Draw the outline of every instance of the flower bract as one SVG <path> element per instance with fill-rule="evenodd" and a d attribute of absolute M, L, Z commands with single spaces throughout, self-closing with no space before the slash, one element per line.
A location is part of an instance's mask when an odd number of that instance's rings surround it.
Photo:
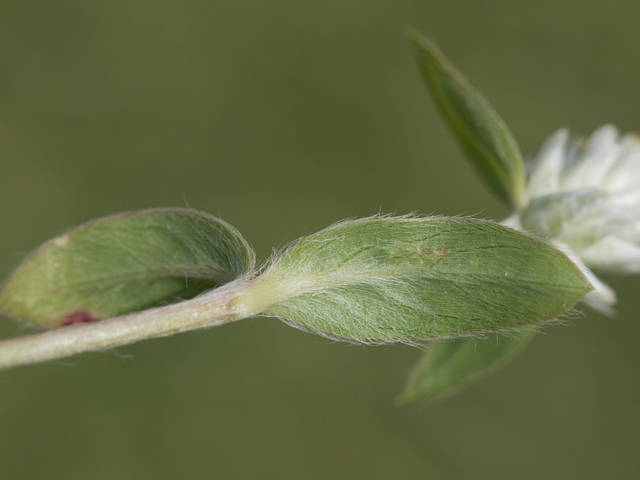
<path fill-rule="evenodd" d="M 617 273 L 640 273 L 640 138 L 632 134 L 622 135 L 610 124 L 597 129 L 588 139 L 571 140 L 567 129 L 562 129 L 547 139 L 540 151 L 528 164 L 528 178 L 526 190 L 526 206 L 515 215 L 503 222 L 532 232 L 561 249 L 586 273 L 596 289 L 584 299 L 592 306 L 606 312 L 615 302 L 615 293 L 591 273 L 588 268 Z"/>

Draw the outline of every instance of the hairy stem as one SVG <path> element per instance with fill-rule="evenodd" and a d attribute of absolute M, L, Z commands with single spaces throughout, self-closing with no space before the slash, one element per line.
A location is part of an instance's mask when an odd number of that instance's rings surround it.
<path fill-rule="evenodd" d="M 262 310 L 260 302 L 252 301 L 251 288 L 254 282 L 241 278 L 190 300 L 170 305 L 112 318 L 95 323 L 74 325 L 33 335 L 25 336 L 0 342 L 0 369 L 72 356 L 78 353 L 101 350 L 133 343 L 140 340 L 165 336 L 184 331 L 215 326 L 249 317 L 258 313 Z"/>

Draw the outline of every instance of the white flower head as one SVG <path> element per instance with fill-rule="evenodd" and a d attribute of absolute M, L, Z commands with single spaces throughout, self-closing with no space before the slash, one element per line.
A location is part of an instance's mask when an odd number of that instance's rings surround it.
<path fill-rule="evenodd" d="M 615 127 L 607 125 L 598 129 L 587 139 L 570 141 L 567 130 L 560 130 L 548 139 L 536 157 L 529 161 L 526 196 L 527 206 L 518 213 L 517 223 L 525 229 L 531 231 L 563 250 L 587 273 L 596 290 L 587 296 L 586 301 L 599 310 L 607 310 L 606 306 L 615 303 L 615 293 L 591 273 L 587 267 L 618 273 L 640 273 L 640 138 L 634 135 L 620 135 Z"/>

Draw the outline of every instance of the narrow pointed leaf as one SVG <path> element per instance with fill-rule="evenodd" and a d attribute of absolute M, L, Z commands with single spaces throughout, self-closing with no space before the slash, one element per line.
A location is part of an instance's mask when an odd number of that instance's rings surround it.
<path fill-rule="evenodd" d="M 460 338 L 454 339 L 447 339 L 431 343 L 428 348 L 422 355 L 412 371 L 404 391 L 400 398 L 402 402 L 422 400 L 428 401 L 448 397 L 469 385 L 485 377 L 501 367 L 517 355 L 522 352 L 533 336 L 534 332 L 512 332 L 510 336 L 493 337 L 477 339 Z"/>
<path fill-rule="evenodd" d="M 7 281 L 0 293 L 0 308 L 4 313 L 22 320 L 47 326 L 60 326 L 102 319 L 144 309 L 181 298 L 189 298 L 220 283 L 231 280 L 253 268 L 254 256 L 252 249 L 234 228 L 213 216 L 192 210 L 175 208 L 136 211 L 110 216 L 89 222 L 47 242 L 29 256 Z"/>
<path fill-rule="evenodd" d="M 429 40 L 412 31 L 409 36 L 415 50 L 420 69 L 436 103 L 452 131 L 459 141 L 471 162 L 496 194 L 506 202 L 519 207 L 523 206 L 523 197 L 525 181 L 524 164 L 518 145 L 504 122 L 491 106 L 453 66 L 440 51 Z"/>
<path fill-rule="evenodd" d="M 537 323 L 561 315 L 592 288 L 580 272 L 564 254 L 539 240 L 491 222 L 473 219 L 436 217 L 408 218 L 374 217 L 344 222 L 302 239 L 287 249 L 264 273 L 254 293 L 258 297 L 272 299 L 264 313 L 279 317 L 294 326 L 333 338 L 366 343 L 404 342 L 413 343 L 426 339 L 513 328 Z"/>

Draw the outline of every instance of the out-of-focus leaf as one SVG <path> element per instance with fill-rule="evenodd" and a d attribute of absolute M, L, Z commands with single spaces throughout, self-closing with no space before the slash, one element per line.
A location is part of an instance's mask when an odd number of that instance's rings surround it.
<path fill-rule="evenodd" d="M 4 313 L 22 320 L 47 326 L 59 326 L 92 321 L 140 310 L 180 298 L 188 298 L 216 285 L 230 280 L 252 269 L 254 264 L 253 250 L 232 226 L 208 214 L 186 209 L 173 208 L 135 211 L 114 215 L 89 222 L 47 242 L 29 256 L 7 281 L 0 293 L 0 308 Z"/>
<path fill-rule="evenodd" d="M 334 338 L 366 343 L 402 342 L 415 343 L 426 339 L 505 329 L 534 324 L 561 315 L 592 288 L 575 265 L 561 252 L 537 239 L 491 222 L 473 219 L 434 217 L 374 217 L 341 223 L 302 239 L 288 248 L 263 274 L 253 294 L 268 306 L 263 312 L 279 317 L 293 326 Z"/>
<path fill-rule="evenodd" d="M 445 119 L 471 161 L 478 171 L 497 195 L 508 203 L 520 207 L 524 204 L 525 173 L 523 160 L 518 145 L 506 125 L 492 107 L 453 66 L 440 51 L 427 39 L 412 31 L 408 36 L 415 49 L 419 66 L 434 99 Z"/>
<path fill-rule="evenodd" d="M 524 350 L 524 349 L 535 333 L 528 332 L 513 332 L 508 336 L 469 339 L 465 338 L 448 339 L 432 342 L 420 358 L 411 373 L 404 391 L 400 398 L 402 402 L 421 400 L 429 400 L 440 399 L 454 394 L 470 384 L 483 378 L 498 369 Z"/>

